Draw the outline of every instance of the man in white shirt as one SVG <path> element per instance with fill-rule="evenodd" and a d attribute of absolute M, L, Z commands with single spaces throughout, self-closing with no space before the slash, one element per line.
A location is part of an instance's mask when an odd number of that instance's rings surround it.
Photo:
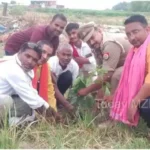
<path fill-rule="evenodd" d="M 0 119 L 3 119 L 4 115 L 7 110 L 5 110 L 11 108 L 9 116 L 9 122 L 12 126 L 14 124 L 19 124 L 24 122 L 27 121 L 33 121 L 35 117 L 34 115 L 34 111 L 32 110 L 38 110 L 39 114 L 40 113 L 46 112 L 46 115 L 49 116 L 53 113 L 56 118 L 57 114 L 57 113 L 50 108 L 48 103 L 42 98 L 38 95 L 36 90 L 32 87 L 32 79 L 34 76 L 33 68 L 37 65 L 38 61 L 41 57 L 42 52 L 41 50 L 36 44 L 32 43 L 25 43 L 21 48 L 18 54 L 12 56 L 9 60 L 5 61 L 0 64 L 0 113 L 2 118 Z"/>
<path fill-rule="evenodd" d="M 91 72 L 95 71 L 96 67 L 96 61 L 93 54 L 91 49 L 88 45 L 87 43 L 83 42 L 80 38 L 78 34 L 79 26 L 77 23 L 69 23 L 66 28 L 66 32 L 68 35 L 70 43 L 73 49 L 73 55 L 74 59 L 78 64 L 80 68 L 81 71 L 86 72 Z"/>
<path fill-rule="evenodd" d="M 57 56 L 54 56 L 49 59 L 50 67 L 51 65 L 51 70 L 55 76 L 57 81 L 57 85 L 60 92 L 64 95 L 67 90 L 72 84 L 77 77 L 79 73 L 79 68 L 77 64 L 72 58 L 72 49 L 70 45 L 68 44 L 64 44 L 59 46 L 57 53 Z"/>
<path fill-rule="evenodd" d="M 47 41 L 39 41 L 37 44 L 41 47 L 42 51 L 42 56 L 40 60 L 38 61 L 38 65 L 35 69 L 35 77 L 33 80 L 33 86 L 38 89 L 38 92 L 41 97 L 48 102 L 51 107 L 55 110 L 57 110 L 57 103 L 60 103 L 63 107 L 64 105 L 65 110 L 69 112 L 69 114 L 73 116 L 73 112 L 74 108 L 64 97 L 60 92 L 58 89 L 56 81 L 55 83 L 51 82 L 53 81 L 53 76 L 50 68 L 51 68 L 49 63 L 47 63 L 47 62 L 52 55 L 53 53 L 53 48 L 52 44 Z M 46 81 L 48 82 L 45 82 Z"/>

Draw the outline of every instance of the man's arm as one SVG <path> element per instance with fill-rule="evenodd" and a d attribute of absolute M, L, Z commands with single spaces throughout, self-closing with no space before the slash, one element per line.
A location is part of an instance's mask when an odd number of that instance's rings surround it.
<path fill-rule="evenodd" d="M 137 104 L 139 104 L 143 101 L 147 99 L 145 98 L 148 98 L 150 95 L 150 83 L 145 83 L 140 90 L 137 95 L 136 95 L 134 99 Z"/>
<path fill-rule="evenodd" d="M 109 72 L 102 77 L 104 78 L 98 77 L 98 79 L 96 79 L 95 83 L 90 85 L 91 86 L 89 86 L 85 88 L 80 90 L 78 93 L 80 96 L 84 96 L 88 95 L 88 94 L 98 90 L 103 87 L 101 86 L 106 83 L 105 82 L 111 81 L 110 80 L 113 74 L 113 71 L 111 71 Z"/>
<path fill-rule="evenodd" d="M 31 42 L 35 42 L 35 43 L 41 40 L 43 36 L 41 31 L 40 28 L 41 27 L 35 27 L 35 28 L 31 36 L 30 41 Z"/>
<path fill-rule="evenodd" d="M 51 73 L 51 76 L 53 84 L 57 85 L 55 84 L 57 84 L 57 80 L 56 76 L 53 72 L 49 72 Z"/>
<path fill-rule="evenodd" d="M 58 121 L 62 118 L 60 116 L 57 112 L 56 113 L 54 109 L 50 107 L 48 103 L 41 97 L 40 97 L 35 89 L 31 86 L 29 84 L 26 80 L 22 74 L 22 76 L 18 73 L 16 74 L 15 74 L 10 75 L 12 76 L 6 77 L 6 79 L 8 82 L 12 87 L 21 99 L 28 104 L 31 108 L 35 110 L 42 115 L 44 115 L 44 117 L 51 117 L 53 115 L 56 121 Z"/>
<path fill-rule="evenodd" d="M 105 76 L 101 77 L 99 76 L 97 80 L 96 79 L 95 83 L 86 88 L 80 90 L 78 94 L 82 96 L 84 96 L 90 93 L 100 89 L 105 82 L 109 82 L 110 81 L 115 69 L 116 69 L 117 66 L 120 59 L 121 52 L 121 48 L 115 43 L 111 42 L 108 42 L 104 48 L 103 53 L 103 61 L 102 68 L 107 71 L 109 72 L 103 75 Z M 106 55 L 104 54 L 107 54 L 107 57 L 105 57 Z"/>
<path fill-rule="evenodd" d="M 77 57 L 73 59 L 79 64 L 90 64 L 90 62 L 88 58 L 83 57 L 79 56 L 81 57 Z"/>
<path fill-rule="evenodd" d="M 58 88 L 57 85 L 54 85 L 55 93 L 56 98 L 58 101 L 60 103 L 69 111 L 73 110 L 73 106 L 69 103 L 61 93 Z"/>
<path fill-rule="evenodd" d="M 137 94 L 133 99 L 130 104 L 128 110 L 128 118 L 130 122 L 133 122 L 134 120 L 135 115 L 138 109 L 138 106 L 140 106 L 141 102 L 147 99 L 150 95 L 150 45 L 148 45 L 147 51 L 146 62 L 147 72 L 143 86 L 141 88 Z"/>
<path fill-rule="evenodd" d="M 72 111 L 74 107 L 69 103 L 61 93 L 58 88 L 57 86 L 57 82 L 55 74 L 52 72 L 51 72 L 53 84 L 54 84 L 55 96 L 58 102 L 62 104 L 68 111 Z"/>
<path fill-rule="evenodd" d="M 147 50 L 146 67 L 147 65 L 147 74 L 146 74 L 144 83 L 140 90 L 135 97 L 136 98 L 134 98 L 137 104 L 141 104 L 139 103 L 141 102 L 150 96 L 150 45 L 149 43 Z"/>
<path fill-rule="evenodd" d="M 128 119 L 130 122 L 134 122 L 136 111 L 137 113 L 138 107 L 139 105 L 140 107 L 141 102 L 145 100 L 150 96 L 150 83 L 145 83 L 140 90 L 133 100 L 132 100 L 130 104 L 127 112 L 128 112 L 127 116 L 128 114 Z"/>
<path fill-rule="evenodd" d="M 85 55 L 85 57 L 81 57 L 80 55 L 80 57 L 76 57 L 74 60 L 79 64 L 91 64 L 95 63 L 96 65 L 96 62 L 94 56 L 92 56 L 92 52 L 91 54 L 88 54 L 90 55 L 86 57 Z"/>
<path fill-rule="evenodd" d="M 136 104 L 139 104 L 143 101 L 150 96 L 150 45 L 149 43 L 147 50 L 146 64 L 147 68 L 147 74 L 146 74 L 144 83 L 140 90 L 135 97 L 134 100 Z"/>
<path fill-rule="evenodd" d="M 23 74 L 22 76 L 18 73 L 15 73 L 11 74 L 11 76 L 5 78 L 8 82 L 19 96 L 22 100 L 28 104 L 32 109 L 36 109 L 42 106 L 43 106 L 47 109 L 49 106 L 49 104 L 38 95 L 36 90 L 31 86 L 29 84 L 26 80 Z"/>

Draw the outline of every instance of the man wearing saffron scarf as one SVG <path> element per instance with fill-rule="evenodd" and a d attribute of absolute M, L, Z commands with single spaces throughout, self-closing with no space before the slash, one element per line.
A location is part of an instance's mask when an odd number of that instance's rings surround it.
<path fill-rule="evenodd" d="M 123 74 L 122 75 L 117 89 L 113 97 L 113 102 L 111 111 L 110 115 L 113 120 L 116 120 L 132 126 L 136 126 L 138 123 L 139 118 L 139 114 L 141 115 L 149 127 L 150 127 L 150 116 L 149 118 L 150 110 L 149 104 L 150 102 L 150 38 L 149 29 L 147 21 L 145 17 L 141 15 L 134 15 L 126 19 L 124 23 L 125 27 L 125 31 L 130 43 L 134 46 L 133 47 L 130 51 L 125 62 Z"/>
<path fill-rule="evenodd" d="M 96 67 L 96 61 L 93 54 L 91 49 L 88 45 L 88 44 L 84 42 L 80 39 L 78 34 L 79 26 L 77 23 L 69 23 L 66 28 L 65 30 L 69 38 L 70 43 L 73 49 L 73 57 L 74 59 L 78 64 L 81 70 L 81 71 L 89 73 L 87 72 L 90 72 L 95 71 Z"/>
<path fill-rule="evenodd" d="M 56 102 L 54 89 L 51 77 L 50 70 L 50 66 L 47 62 L 50 57 L 53 53 L 53 49 L 54 51 L 52 44 L 51 44 L 47 41 L 40 41 L 37 43 L 42 50 L 42 55 L 40 60 L 38 61 L 38 65 L 34 70 L 35 75 L 32 82 L 34 88 L 37 89 L 38 92 L 41 97 L 48 102 L 51 107 L 56 111 L 57 110 L 56 106 Z"/>
<path fill-rule="evenodd" d="M 51 72 L 51 66 L 52 64 L 47 63 L 47 62 L 52 55 L 54 50 L 52 44 L 51 44 L 47 41 L 40 41 L 37 43 L 42 50 L 42 56 L 38 63 L 38 68 L 37 66 L 34 70 L 35 72 L 35 76 L 33 80 L 33 87 L 37 89 L 39 93 L 39 95 L 45 99 L 54 110 L 57 111 L 56 100 L 57 97 L 57 101 L 61 103 L 69 112 L 73 110 L 73 106 L 61 96 L 59 95 L 61 94 L 58 90 L 57 86 L 53 83 L 53 76 Z"/>
<path fill-rule="evenodd" d="M 59 119 L 60 117 L 49 105 L 43 98 L 38 95 L 36 90 L 33 88 L 32 83 L 32 79 L 34 76 L 33 68 L 38 64 L 38 60 L 41 58 L 42 52 L 38 45 L 33 43 L 25 43 L 17 54 L 7 59 L 3 59 L 0 65 L 0 97 L 0 120 L 4 118 L 6 113 L 9 112 L 9 124 L 12 125 L 19 125 L 26 122 L 34 121 L 35 117 L 34 109 L 35 110 L 39 111 L 38 112 L 43 114 L 44 116 L 49 117 L 53 114 L 56 119 Z"/>

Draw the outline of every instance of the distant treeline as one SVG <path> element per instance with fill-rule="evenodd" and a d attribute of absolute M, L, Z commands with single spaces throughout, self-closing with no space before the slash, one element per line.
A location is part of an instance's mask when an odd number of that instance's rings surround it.
<path fill-rule="evenodd" d="M 78 9 L 60 9 L 44 8 L 37 8 L 34 10 L 38 12 L 49 13 L 62 13 L 66 15 L 84 16 L 107 16 L 105 17 L 109 16 L 108 17 L 112 16 L 110 17 L 123 16 L 129 16 L 133 14 L 137 14 L 137 12 L 125 11 L 117 10 L 119 11 L 115 10 L 116 11 L 112 10 L 94 10 Z M 142 13 L 145 15 L 149 16 L 150 14 L 148 13 Z M 141 12 L 140 13 L 141 15 Z"/>
<path fill-rule="evenodd" d="M 150 12 L 150 1 L 134 1 L 129 3 L 125 2 L 121 2 L 114 6 L 112 9 L 115 10 L 129 11 L 138 12 Z"/>

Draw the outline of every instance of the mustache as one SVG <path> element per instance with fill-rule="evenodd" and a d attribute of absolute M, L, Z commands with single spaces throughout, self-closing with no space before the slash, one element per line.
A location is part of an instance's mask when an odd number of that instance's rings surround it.
<path fill-rule="evenodd" d="M 132 40 L 131 42 L 132 44 L 136 44 L 138 42 L 136 40 Z"/>

